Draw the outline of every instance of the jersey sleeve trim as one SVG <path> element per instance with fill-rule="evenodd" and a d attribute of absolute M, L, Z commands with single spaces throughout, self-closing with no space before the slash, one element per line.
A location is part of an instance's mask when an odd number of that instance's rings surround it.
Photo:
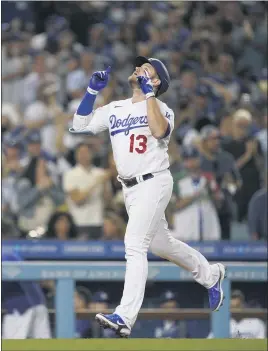
<path fill-rule="evenodd" d="M 70 133 L 74 134 L 78 134 L 91 135 L 95 135 L 91 130 L 87 130 L 86 128 L 82 130 L 75 130 L 74 128 L 70 128 L 69 131 Z"/>
<path fill-rule="evenodd" d="M 168 137 L 171 131 L 170 123 L 168 121 L 168 125 L 165 133 L 160 139 L 163 139 L 167 137 L 167 135 Z"/>

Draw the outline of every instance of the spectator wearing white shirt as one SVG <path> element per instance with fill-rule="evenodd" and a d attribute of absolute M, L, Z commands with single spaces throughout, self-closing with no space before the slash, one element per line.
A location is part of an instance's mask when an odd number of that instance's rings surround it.
<path fill-rule="evenodd" d="M 37 100 L 27 106 L 24 115 L 24 123 L 27 128 L 32 129 L 40 129 L 42 146 L 43 150 L 48 152 L 53 155 L 56 155 L 57 151 L 56 144 L 56 128 L 55 126 L 57 118 L 63 113 L 62 109 L 56 102 L 56 95 L 59 87 L 58 82 L 56 78 L 50 77 L 50 79 L 42 83 L 38 89 L 37 96 Z"/>
<path fill-rule="evenodd" d="M 1 123 L 2 135 L 15 127 L 20 124 L 21 120 L 21 116 L 18 111 L 15 105 L 8 103 L 3 103 L 2 105 L 2 109 L 1 113 L 2 117 Z"/>
<path fill-rule="evenodd" d="M 184 161 L 184 169 L 178 172 L 173 172 L 174 184 L 174 197 L 175 211 L 173 223 L 174 228 L 173 232 L 173 236 L 183 241 L 196 240 L 194 241 L 211 240 L 220 240 L 221 236 L 221 231 L 218 216 L 216 210 L 221 201 L 221 192 L 212 173 L 202 171 L 200 167 L 200 155 L 196 148 L 184 148 L 182 154 Z"/>
<path fill-rule="evenodd" d="M 39 55 L 34 58 L 34 60 L 30 72 L 25 78 L 23 82 L 22 91 L 22 97 L 21 106 L 23 110 L 37 99 L 37 96 L 38 90 L 46 76 L 52 75 L 47 72 L 46 62 L 46 58 L 45 55 Z"/>
<path fill-rule="evenodd" d="M 233 338 L 256 339 L 265 339 L 267 334 L 266 329 L 266 325 L 261 319 L 257 318 L 243 318 L 239 320 L 235 320 L 234 318 L 230 318 L 230 337 Z M 239 290 L 233 290 L 230 303 L 230 308 L 234 308 L 240 310 L 242 310 L 245 306 L 245 298 L 243 293 Z M 207 338 L 214 338 L 212 331 Z"/>
<path fill-rule="evenodd" d="M 67 201 L 71 215 L 72 215 L 81 235 L 94 239 L 101 237 L 104 219 L 105 201 L 109 197 L 110 191 L 108 180 L 110 177 L 110 172 L 92 165 L 92 154 L 87 144 L 80 144 L 76 150 L 76 166 L 66 172 L 63 178 L 63 187 L 67 197 Z"/>
<path fill-rule="evenodd" d="M 27 69 L 28 62 L 28 58 L 23 52 L 23 47 L 24 45 L 23 38 L 18 35 L 13 35 L 7 43 L 3 45 L 2 56 L 2 101 L 14 104 L 17 107 L 19 107 L 23 92 L 22 85 L 23 87 L 23 79 Z"/>

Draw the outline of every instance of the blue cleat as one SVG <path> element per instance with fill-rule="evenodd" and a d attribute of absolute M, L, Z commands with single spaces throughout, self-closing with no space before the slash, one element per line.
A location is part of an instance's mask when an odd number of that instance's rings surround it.
<path fill-rule="evenodd" d="M 209 304 L 212 311 L 218 311 L 223 304 L 224 296 L 222 287 L 222 283 L 224 279 L 226 276 L 226 270 L 224 266 L 220 263 L 217 264 L 219 268 L 220 274 L 219 278 L 215 285 L 208 289 L 209 299 Z"/>
<path fill-rule="evenodd" d="M 127 338 L 130 334 L 131 331 L 127 326 L 120 316 L 116 314 L 105 315 L 101 313 L 98 313 L 95 318 L 97 320 L 101 327 L 105 328 L 103 329 L 109 328 L 115 331 L 118 336 Z"/>

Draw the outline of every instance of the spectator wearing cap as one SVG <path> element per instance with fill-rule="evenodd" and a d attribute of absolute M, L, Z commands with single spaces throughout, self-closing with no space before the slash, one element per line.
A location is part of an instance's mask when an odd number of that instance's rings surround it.
<path fill-rule="evenodd" d="M 101 237 L 104 217 L 105 200 L 110 193 L 110 189 L 108 181 L 110 177 L 110 172 L 92 165 L 92 152 L 87 144 L 80 144 L 76 150 L 76 166 L 65 173 L 63 179 L 63 187 L 66 194 L 70 213 L 73 217 L 81 235 L 84 235 L 88 238 L 92 238 L 96 239 Z"/>
<path fill-rule="evenodd" d="M 10 176 L 15 176 L 21 172 L 26 165 L 26 159 L 24 155 L 23 154 L 23 150 L 24 146 L 22 140 L 20 140 L 20 136 L 15 134 L 16 133 L 8 133 L 4 139 L 3 144 L 3 162 L 2 166 L 3 170 L 3 177 Z"/>
<path fill-rule="evenodd" d="M 47 161 L 42 154 L 40 142 L 40 134 L 37 132 L 33 132 L 27 136 L 28 146 L 28 151 L 30 156 L 28 164 L 21 175 L 16 185 L 18 206 L 19 206 L 19 214 L 18 223 L 20 230 L 24 233 L 40 227 L 45 228 L 51 215 L 58 206 L 64 204 L 65 198 L 61 188 L 57 186 L 50 173 L 47 165 Z"/>
<path fill-rule="evenodd" d="M 198 120 L 204 117 L 209 117 L 212 121 L 214 117 L 215 116 L 211 115 L 210 116 L 209 105 L 209 100 L 210 90 L 208 86 L 204 84 L 200 84 L 196 89 L 195 96 L 195 100 L 194 100 L 196 112 L 195 120 Z"/>
<path fill-rule="evenodd" d="M 221 149 L 220 134 L 218 128 L 211 126 L 206 126 L 201 129 L 200 135 L 201 145 L 200 143 L 201 159 L 201 171 L 212 173 L 224 196 L 223 200 L 218 209 L 218 213 L 221 226 L 222 239 L 230 240 L 231 222 L 233 215 L 233 206 L 232 199 L 241 184 L 241 179 L 239 171 L 236 165 L 234 157 L 229 153 Z"/>
<path fill-rule="evenodd" d="M 59 168 L 57 162 L 57 158 L 42 148 L 42 138 L 41 134 L 39 130 L 34 129 L 26 131 L 25 135 L 25 139 L 27 146 L 28 159 L 29 159 L 27 167 L 31 169 L 32 165 L 35 170 L 36 161 L 41 160 L 43 161 L 47 170 L 55 182 L 58 183 L 58 178 Z"/>
<path fill-rule="evenodd" d="M 91 300 L 88 306 L 89 308 L 92 312 L 96 312 L 100 310 L 104 311 L 109 309 L 110 299 L 108 293 L 104 291 L 98 291 L 93 294 L 93 295 Z M 115 336 L 114 332 L 110 329 L 104 329 L 100 328 L 98 324 L 93 323 L 92 327 L 93 331 L 93 337 L 110 338 L 114 338 Z"/>
<path fill-rule="evenodd" d="M 267 240 L 267 187 L 264 187 L 256 192 L 252 197 L 249 203 L 248 212 L 248 223 L 250 235 L 253 240 Z"/>
<path fill-rule="evenodd" d="M 160 322 L 160 326 L 156 327 L 154 333 L 156 338 L 179 338 L 180 336 L 180 330 L 179 323 L 178 321 L 170 320 L 164 320 Z M 175 309 L 179 307 L 176 294 L 172 291 L 166 291 L 161 295 L 160 300 L 160 309 Z"/>
<path fill-rule="evenodd" d="M 250 130 L 252 126 L 252 116 L 247 110 L 239 109 L 234 113 L 232 123 L 232 135 L 230 139 L 226 140 L 223 144 L 223 149 L 233 155 L 236 162 L 236 165 L 240 172 L 242 180 L 242 185 L 235 195 L 235 199 L 238 209 L 238 222 L 243 221 L 247 215 L 249 202 L 252 196 L 260 187 L 261 177 L 259 168 L 262 157 L 260 145 L 256 138 L 251 135 Z"/>
<path fill-rule="evenodd" d="M 109 307 L 109 295 L 104 291 L 98 291 L 94 293 L 90 302 L 89 305 L 90 310 L 95 311 L 104 310 L 104 311 L 108 309 Z"/>
<path fill-rule="evenodd" d="M 82 286 L 78 286 L 75 291 L 74 296 L 74 305 L 75 311 L 76 313 L 82 310 L 83 310 L 87 309 L 92 297 L 91 292 L 86 288 Z M 92 326 L 90 321 L 86 319 L 81 319 L 77 318 L 76 321 L 75 337 L 78 338 L 91 338 L 92 336 Z"/>
<path fill-rule="evenodd" d="M 230 338 L 257 339 L 266 339 L 266 325 L 261 319 L 257 318 L 244 318 L 237 320 L 234 318 L 230 318 Z M 230 308 L 235 309 L 241 312 L 247 305 L 245 301 L 245 297 L 241 290 L 233 290 L 231 296 L 230 304 Z M 213 338 L 212 331 L 207 338 Z"/>
<path fill-rule="evenodd" d="M 212 173 L 203 173 L 200 167 L 200 154 L 195 148 L 189 147 L 191 148 L 184 148 L 182 155 L 184 162 L 184 170 L 175 175 L 174 176 L 174 193 L 175 201 L 174 228 L 173 236 L 183 241 L 196 240 L 219 240 L 221 236 L 219 221 L 215 204 L 221 201 L 221 193 L 213 176 Z"/>

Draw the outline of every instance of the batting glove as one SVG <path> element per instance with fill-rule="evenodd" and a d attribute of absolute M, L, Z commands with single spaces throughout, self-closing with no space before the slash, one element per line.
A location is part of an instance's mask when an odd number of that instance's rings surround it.
<path fill-rule="evenodd" d="M 109 79 L 109 73 L 111 72 L 111 68 L 110 66 L 104 71 L 100 71 L 94 72 L 89 82 L 89 84 L 87 90 L 90 94 L 96 95 L 99 91 L 106 87 L 107 84 Z"/>
<path fill-rule="evenodd" d="M 151 80 L 148 75 L 147 73 L 146 76 L 138 76 L 137 79 L 138 82 L 142 91 L 146 97 L 147 100 L 149 97 L 153 97 L 155 96 L 154 91 L 153 84 Z"/>

